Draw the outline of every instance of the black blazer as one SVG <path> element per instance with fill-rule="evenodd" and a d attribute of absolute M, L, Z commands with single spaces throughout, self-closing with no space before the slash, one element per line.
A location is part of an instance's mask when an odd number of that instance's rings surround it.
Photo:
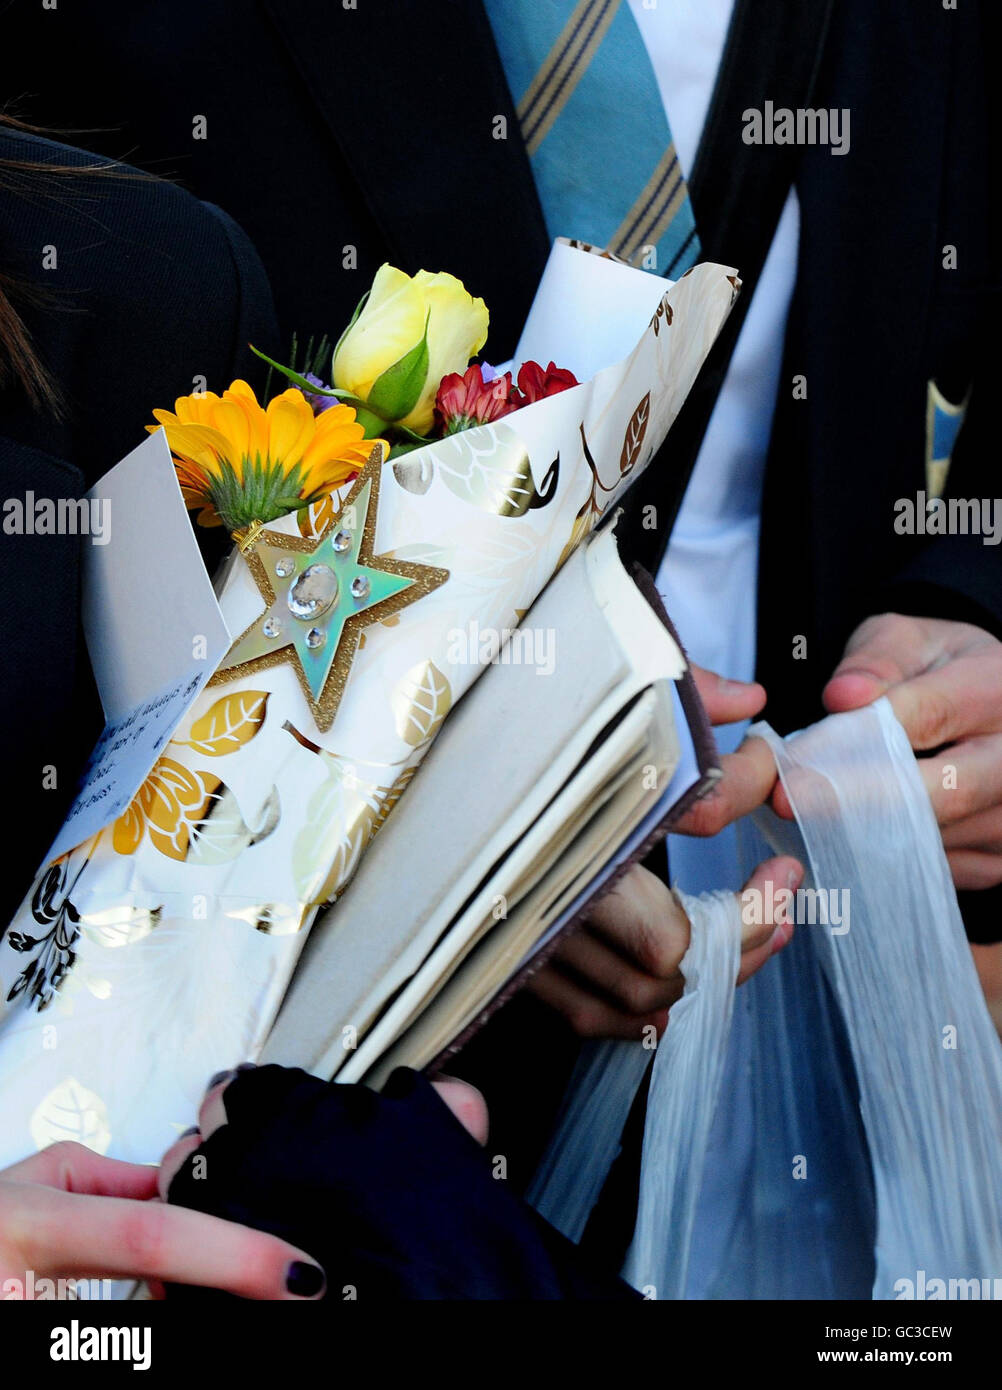
<path fill-rule="evenodd" d="M 988 206 L 1000 150 L 996 94 L 987 68 L 998 50 L 994 4 L 970 0 L 955 11 L 910 0 L 835 0 L 811 104 L 850 109 L 852 147 L 841 157 L 820 146 L 796 149 L 792 163 L 802 220 L 798 273 L 765 483 L 759 588 L 759 674 L 769 692 L 768 718 L 783 732 L 821 717 L 820 693 L 852 629 L 868 614 L 887 610 L 971 620 L 1002 636 L 1002 551 L 968 535 L 933 539 L 895 535 L 893 502 L 925 488 L 927 384 L 935 379 L 951 401 L 972 397 L 947 484 L 947 495 L 988 498 L 1000 492 L 989 386 L 999 367 L 1000 233 Z M 4 15 L 3 89 L 36 121 L 109 128 L 86 138 L 102 150 L 172 174 L 237 217 L 259 249 L 274 286 L 282 337 L 338 330 L 381 261 L 455 272 L 488 301 L 494 319 L 487 350 L 498 361 L 513 351 L 549 242 L 483 0 L 367 0 L 355 10 L 322 0 L 106 0 L 51 14 L 30 0 L 12 0 Z M 721 71 L 760 74 L 761 96 L 782 105 L 785 75 L 770 36 L 804 0 L 737 0 L 741 51 Z M 665 503 L 664 484 L 680 467 L 672 439 L 636 488 L 622 532 L 626 547 L 654 568 L 667 535 L 637 526 L 642 502 Z M 700 225 L 705 255 L 740 267 L 747 207 L 734 206 Z M 1002 893 L 962 894 L 968 930 L 978 940 L 1002 937 Z M 717 185 L 741 150 L 742 122 L 733 120 L 733 147 L 718 153 Z M 793 376 L 806 377 L 807 399 L 793 399 Z M 957 269 L 943 268 L 946 245 L 957 247 Z M 507 118 L 508 138 L 493 138 L 499 114 Z"/>
<path fill-rule="evenodd" d="M 260 365 L 247 349 L 247 340 L 275 343 L 273 306 L 264 272 L 246 237 L 227 215 L 171 185 L 144 177 L 14 175 L 7 171 L 0 199 L 0 269 L 46 295 L 44 302 L 21 301 L 22 314 L 42 359 L 65 395 L 64 419 L 31 407 L 20 388 L 10 383 L 0 393 L 0 471 L 4 498 L 79 498 L 104 473 L 142 440 L 154 406 L 171 407 L 177 396 L 194 390 L 193 374 L 203 374 L 213 390 Z M 0 726 L 3 735 L 6 795 L 17 801 L 5 823 L 6 858 L 0 881 L 0 927 L 7 925 L 52 842 L 102 722 L 79 627 L 79 577 L 82 537 L 8 534 L 0 528 L 0 607 L 4 614 Z M 52 142 L 0 130 L 0 159 L 91 164 L 94 157 Z M 44 247 L 54 247 L 55 268 L 42 270 Z"/>

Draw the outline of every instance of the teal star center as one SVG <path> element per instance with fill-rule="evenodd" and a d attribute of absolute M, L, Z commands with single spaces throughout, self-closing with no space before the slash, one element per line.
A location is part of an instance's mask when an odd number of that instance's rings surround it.
<path fill-rule="evenodd" d="M 354 526 L 337 520 L 312 551 L 291 550 L 268 542 L 266 531 L 254 545 L 255 557 L 262 566 L 276 598 L 228 652 L 222 669 L 229 669 L 293 646 L 314 701 L 320 700 L 349 619 L 376 606 L 413 585 L 416 581 L 360 562 L 359 556 L 372 497 L 372 479 L 368 479 L 353 502 Z"/>

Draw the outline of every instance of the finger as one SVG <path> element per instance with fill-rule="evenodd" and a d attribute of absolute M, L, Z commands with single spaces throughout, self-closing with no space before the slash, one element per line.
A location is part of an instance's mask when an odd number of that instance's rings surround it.
<path fill-rule="evenodd" d="M 950 660 L 906 678 L 892 678 L 896 668 L 894 661 L 871 657 L 868 664 L 875 670 L 837 670 L 821 696 L 826 709 L 833 713 L 858 708 L 886 694 L 914 749 L 931 749 L 971 734 L 995 732 L 998 728 L 999 665 L 978 649 L 970 655 L 957 655 Z"/>
<path fill-rule="evenodd" d="M 441 1076 L 431 1084 L 457 1120 L 479 1144 L 486 1144 L 489 1131 L 489 1118 L 486 1102 L 480 1091 L 469 1083 L 456 1078 Z"/>
<path fill-rule="evenodd" d="M 609 1002 L 631 1015 L 645 1015 L 669 1008 L 683 994 L 684 982 L 678 971 L 678 965 L 688 946 L 689 931 L 688 922 L 680 908 L 675 907 L 684 924 L 677 945 L 665 945 L 665 962 L 675 957 L 672 968 L 661 975 L 653 975 L 638 968 L 634 963 L 586 928 L 570 935 L 559 952 L 559 961 L 572 970 L 580 982 L 607 998 Z"/>
<path fill-rule="evenodd" d="M 1002 735 L 966 739 L 932 756 L 919 758 L 917 765 L 940 826 L 949 826 L 1002 805 Z"/>
<path fill-rule="evenodd" d="M 181 1135 L 162 1157 L 157 1177 L 157 1190 L 161 1200 L 167 1201 L 170 1184 L 190 1154 L 198 1148 L 202 1141 L 202 1135 L 196 1126 L 190 1131 Z"/>
<path fill-rule="evenodd" d="M 556 965 L 547 965 L 531 978 L 527 986 L 538 999 L 564 1017 L 578 1036 L 589 1038 L 614 1038 L 642 1042 L 650 1036 L 645 1030 L 653 1027 L 658 1037 L 664 1032 L 668 1018 L 667 1010 L 647 1016 L 630 1015 L 616 1008 L 562 973 Z"/>
<path fill-rule="evenodd" d="M 210 1081 L 199 1108 L 196 1127 L 201 1131 L 203 1139 L 207 1139 L 218 1129 L 227 1123 L 227 1117 L 223 1096 L 227 1086 L 236 1076 L 238 1071 L 252 1068 L 254 1064 L 246 1064 L 242 1067 L 216 1074 Z"/>
<path fill-rule="evenodd" d="M 987 810 L 959 820 L 943 828 L 942 835 L 944 845 L 947 850 L 959 850 L 968 849 L 990 854 L 1002 854 L 1002 806 L 995 806 Z"/>
<path fill-rule="evenodd" d="M 64 1141 L 53 1144 L 2 1172 L 3 1179 L 47 1185 L 66 1192 L 120 1197 L 144 1200 L 157 1195 L 157 1169 L 155 1165 L 140 1165 L 105 1157 L 78 1143 Z"/>
<path fill-rule="evenodd" d="M 753 717 L 762 710 L 766 702 L 766 691 L 760 684 L 724 678 L 693 663 L 690 667 L 699 694 L 711 725 L 720 725 L 738 722 Z"/>
<path fill-rule="evenodd" d="M 742 953 L 736 985 L 740 986 L 753 976 L 762 966 L 789 943 L 795 930 L 794 923 L 788 925 L 775 927 L 768 941 L 756 948 Z"/>
<path fill-rule="evenodd" d="M 996 733 L 999 727 L 999 684 L 1002 672 L 998 664 L 979 656 L 956 658 L 940 668 L 929 671 L 890 690 L 888 696 L 895 714 L 907 732 L 913 748 L 921 750 L 936 748 L 946 743 L 972 735 Z"/>
<path fill-rule="evenodd" d="M 689 943 L 689 923 L 681 904 L 670 890 L 658 877 L 642 866 L 636 864 L 623 877 L 589 912 L 588 929 L 643 974 L 660 980 L 674 976 Z M 566 948 L 572 951 L 575 937 L 570 936 Z"/>
<path fill-rule="evenodd" d="M 734 821 L 749 813 L 768 799 L 776 784 L 777 774 L 774 756 L 764 740 L 757 738 L 745 739 L 736 752 L 721 757 L 723 777 L 709 794 L 695 803 L 675 827 L 675 832 L 700 837 L 713 836 Z"/>
<path fill-rule="evenodd" d="M 248 1299 L 275 1300 L 320 1296 L 324 1287 L 322 1271 L 307 1254 L 277 1237 L 181 1207 L 151 1201 L 137 1202 L 114 1198 L 63 1194 L 38 1186 L 26 1243 L 33 1267 L 54 1276 L 158 1279 L 164 1281 L 220 1289 Z"/>
<path fill-rule="evenodd" d="M 893 615 L 883 615 L 865 621 L 851 637 L 841 660 L 822 693 L 823 704 L 830 713 L 837 713 L 868 705 L 895 686 L 926 669 L 935 656 L 935 647 L 929 644 L 924 625 L 913 620 L 903 620 Z"/>
<path fill-rule="evenodd" d="M 861 670 L 837 670 L 822 691 L 822 703 L 829 713 L 847 712 L 872 703 L 886 693 L 894 683 L 873 673 Z"/>
<path fill-rule="evenodd" d="M 995 887 L 1002 883 L 1002 855 L 990 854 L 967 850 L 956 850 L 947 852 L 947 858 L 955 885 L 958 890 L 982 890 Z"/>
<path fill-rule="evenodd" d="M 738 896 L 742 920 L 742 953 L 755 951 L 771 945 L 775 939 L 784 945 L 792 934 L 792 916 L 787 910 L 789 898 L 779 890 L 796 891 L 804 878 L 804 867 L 792 856 L 778 856 L 765 861 L 757 867 Z M 789 929 L 785 936 L 775 937 L 776 928 Z"/>

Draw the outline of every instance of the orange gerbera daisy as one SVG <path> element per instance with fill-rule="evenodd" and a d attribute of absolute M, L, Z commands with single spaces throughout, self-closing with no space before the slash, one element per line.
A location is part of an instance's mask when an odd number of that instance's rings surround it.
<path fill-rule="evenodd" d="M 353 478 L 380 440 L 366 439 L 354 409 L 339 402 L 316 416 L 300 389 L 287 389 L 262 408 L 249 384 L 237 379 L 221 396 L 208 392 L 178 398 L 174 412 L 159 409 L 152 412 L 159 424 L 146 427 L 151 432 L 164 427 L 186 505 L 197 512 L 200 526 L 224 525 L 233 532 L 255 521 L 269 522 L 322 497 Z"/>

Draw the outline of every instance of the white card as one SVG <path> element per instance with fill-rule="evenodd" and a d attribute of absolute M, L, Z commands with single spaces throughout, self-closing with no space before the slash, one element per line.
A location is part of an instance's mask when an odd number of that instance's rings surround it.
<path fill-rule="evenodd" d="M 93 836 L 127 809 L 162 750 L 230 646 L 231 639 L 203 563 L 180 490 L 166 438 L 160 430 L 136 448 L 98 482 L 87 496 L 98 499 L 107 519 L 106 544 L 85 546 L 82 588 L 83 627 L 106 722 L 78 794 L 48 855 L 52 859 Z"/>
<path fill-rule="evenodd" d="M 517 365 L 531 359 L 544 367 L 551 361 L 573 372 L 579 381 L 586 381 L 601 370 L 626 358 L 634 348 L 673 281 L 591 253 L 560 240 L 554 242 L 513 359 Z"/>

